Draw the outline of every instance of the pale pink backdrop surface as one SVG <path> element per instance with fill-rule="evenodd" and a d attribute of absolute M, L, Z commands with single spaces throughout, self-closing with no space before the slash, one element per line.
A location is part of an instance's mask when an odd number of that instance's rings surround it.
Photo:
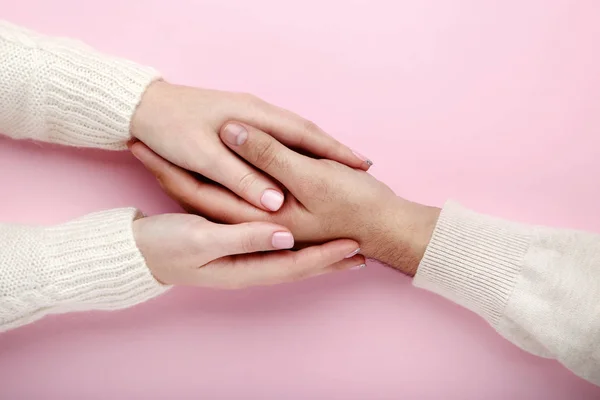
<path fill-rule="evenodd" d="M 250 92 L 303 114 L 375 161 L 372 173 L 392 186 L 400 195 L 439 206 L 450 197 L 478 210 L 529 222 L 600 231 L 599 139 L 600 73 L 600 3 L 596 1 L 434 1 L 354 0 L 153 1 L 0 0 L 1 17 L 45 33 L 78 37 L 104 51 L 157 67 L 167 79 L 180 83 Z M 600 389 L 579 379 L 556 363 L 530 356 L 501 338 L 480 318 L 436 296 L 413 288 L 407 278 L 373 263 L 366 270 L 338 274 L 298 284 L 233 292 L 179 289 L 146 304 L 123 312 L 77 314 L 55 317 L 0 335 L 0 399 L 598 399 Z M 127 154 L 71 150 L 0 140 L 1 221 L 28 223 L 57 223 L 98 209 L 134 205 L 150 213 L 177 210 L 146 172 Z"/>

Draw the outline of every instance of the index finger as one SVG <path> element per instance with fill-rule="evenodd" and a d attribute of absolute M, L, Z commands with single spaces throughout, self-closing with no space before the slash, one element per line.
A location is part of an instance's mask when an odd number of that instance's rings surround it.
<path fill-rule="evenodd" d="M 220 133 L 221 140 L 232 150 L 253 165 L 282 183 L 292 194 L 298 198 L 299 182 L 314 174 L 315 169 L 319 167 L 318 161 L 300 154 L 286 147 L 270 135 L 256 128 L 236 122 L 231 122 L 224 125 Z"/>
<path fill-rule="evenodd" d="M 333 160 L 353 168 L 368 170 L 373 163 L 370 159 L 351 149 L 328 134 L 314 123 L 286 109 L 271 104 L 251 95 L 245 95 L 242 101 L 235 104 L 243 107 L 235 118 L 243 122 L 262 130 L 274 137 L 284 145 L 304 150 L 318 157 Z M 254 108 L 255 112 L 246 113 L 249 106 Z"/>
<path fill-rule="evenodd" d="M 287 146 L 294 147 L 305 150 L 316 156 L 336 161 L 353 168 L 368 170 L 373 164 L 371 160 L 358 152 L 351 149 L 323 131 L 318 125 L 292 112 L 270 104 L 266 103 L 265 107 L 271 111 L 269 114 L 270 118 L 262 124 L 256 126 L 263 129 Z"/>

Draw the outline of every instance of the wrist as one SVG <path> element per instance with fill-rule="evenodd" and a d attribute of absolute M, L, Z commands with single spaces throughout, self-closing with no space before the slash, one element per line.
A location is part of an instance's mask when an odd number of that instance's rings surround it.
<path fill-rule="evenodd" d="M 134 113 L 131 121 L 130 132 L 133 137 L 144 142 L 151 140 L 150 136 L 153 131 L 161 131 L 154 128 L 156 124 L 155 121 L 157 116 L 161 115 L 161 100 L 164 99 L 166 91 L 170 84 L 162 80 L 158 80 L 151 83 L 146 89 L 142 96 L 141 100 Z"/>
<path fill-rule="evenodd" d="M 376 245 L 371 256 L 410 276 L 414 276 L 429 244 L 441 211 L 439 208 L 416 203 L 397 197 L 387 206 L 382 214 L 383 218 L 379 232 L 371 241 Z"/>

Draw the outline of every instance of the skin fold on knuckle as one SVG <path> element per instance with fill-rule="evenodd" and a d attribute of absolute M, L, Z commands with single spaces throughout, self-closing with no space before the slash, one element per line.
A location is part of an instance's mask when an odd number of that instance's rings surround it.
<path fill-rule="evenodd" d="M 259 251 L 265 247 L 264 245 L 261 245 L 264 239 L 263 236 L 270 236 L 255 229 L 249 224 L 244 225 L 244 230 L 241 234 L 239 239 L 241 248 L 244 253 L 253 253 Z"/>
<path fill-rule="evenodd" d="M 284 275 L 282 277 L 284 281 L 294 282 L 305 279 L 313 275 L 325 265 L 319 257 L 321 249 L 319 247 L 314 253 L 310 254 L 299 252 L 291 252 L 292 256 L 289 261 Z"/>
<path fill-rule="evenodd" d="M 270 140 L 265 140 L 259 147 L 255 153 L 254 156 L 256 163 L 261 169 L 266 170 L 277 167 L 278 168 L 282 168 L 281 164 L 278 160 L 278 156 L 276 152 L 275 144 Z"/>
<path fill-rule="evenodd" d="M 319 135 L 323 132 L 322 131 L 318 125 L 314 122 L 310 120 L 304 120 L 303 123 L 303 129 L 304 131 L 313 135 Z"/>
<path fill-rule="evenodd" d="M 251 93 L 245 92 L 239 92 L 241 93 L 237 93 L 238 98 L 245 103 L 258 103 L 261 99 L 255 95 Z"/>
<path fill-rule="evenodd" d="M 176 182 L 170 181 L 169 184 L 169 189 L 165 189 L 170 196 L 175 198 L 181 203 L 186 204 L 195 208 L 199 203 L 199 199 L 201 199 L 204 192 L 205 186 L 200 182 L 193 180 L 190 186 L 186 185 L 185 188 L 183 185 L 179 186 Z M 185 189 L 189 186 L 189 190 Z"/>
<path fill-rule="evenodd" d="M 312 267 L 314 268 L 301 270 L 296 272 L 291 275 L 289 280 L 292 282 L 304 280 L 319 274 L 318 273 L 322 270 L 322 268 Z"/>
<path fill-rule="evenodd" d="M 250 194 L 251 190 L 259 180 L 259 176 L 257 172 L 253 171 L 250 171 L 241 176 L 238 183 L 238 190 L 241 195 L 246 195 Z"/>
<path fill-rule="evenodd" d="M 342 257 L 335 257 L 335 253 L 330 247 L 325 245 L 321 245 L 314 248 L 314 252 L 311 261 L 311 265 L 327 265 L 340 260 L 337 259 Z"/>

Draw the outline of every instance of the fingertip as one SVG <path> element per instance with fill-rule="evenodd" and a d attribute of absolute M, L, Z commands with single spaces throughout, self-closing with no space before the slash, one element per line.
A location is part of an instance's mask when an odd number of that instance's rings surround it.
<path fill-rule="evenodd" d="M 349 239 L 336 239 L 338 240 L 331 241 L 322 245 L 324 251 L 320 254 L 327 254 L 326 258 L 327 257 L 330 262 L 329 263 L 340 261 L 354 257 L 360 250 L 359 245 L 356 241 Z"/>
<path fill-rule="evenodd" d="M 357 248 L 354 250 L 346 256 L 344 257 L 347 258 L 351 258 L 358 254 L 360 252 L 360 248 Z"/>
<path fill-rule="evenodd" d="M 272 234 L 271 241 L 273 248 L 280 250 L 285 249 L 290 249 L 294 247 L 295 240 L 291 232 L 287 231 L 279 231 Z"/>
<path fill-rule="evenodd" d="M 266 189 L 263 193 L 261 197 L 260 202 L 266 209 L 274 212 L 279 210 L 282 206 L 285 198 L 283 194 L 276 190 L 270 189 Z"/>
<path fill-rule="evenodd" d="M 126 146 L 127 146 L 130 151 L 133 146 L 138 140 L 135 138 L 133 138 L 128 141 L 127 140 Z"/>
<path fill-rule="evenodd" d="M 364 256 L 360 255 L 356 255 L 356 256 L 339 261 L 325 268 L 332 271 L 352 270 L 350 271 L 358 270 L 362 269 L 366 267 L 366 260 Z"/>
<path fill-rule="evenodd" d="M 127 141 L 127 146 L 130 152 L 137 158 L 136 151 L 137 153 L 137 148 L 136 144 L 139 142 L 133 140 L 128 142 Z"/>
<path fill-rule="evenodd" d="M 257 239 L 254 243 L 256 244 L 255 251 L 262 251 L 279 250 L 292 249 L 295 244 L 295 239 L 293 235 L 287 227 L 269 222 L 254 221 L 256 222 L 248 222 L 240 224 L 240 226 L 245 226 L 249 229 L 248 233 Z"/>
<path fill-rule="evenodd" d="M 241 124 L 232 122 L 227 122 L 222 128 L 220 132 L 220 136 L 223 141 L 228 144 L 232 146 L 240 146 L 244 144 L 248 138 L 248 132 L 246 128 Z"/>
<path fill-rule="evenodd" d="M 337 242 L 342 243 L 345 249 L 350 249 L 351 251 L 350 252 L 345 254 L 345 258 L 346 257 L 351 253 L 356 254 L 360 251 L 360 247 L 358 242 L 354 240 L 350 239 L 338 239 Z"/>
<path fill-rule="evenodd" d="M 362 267 L 366 266 L 366 258 L 362 255 L 359 254 L 355 256 L 348 259 L 347 260 L 347 265 L 352 265 L 347 269 L 359 269 L 355 267 Z"/>
<path fill-rule="evenodd" d="M 369 158 L 358 152 L 354 150 L 351 150 L 354 155 L 360 162 L 360 168 L 366 171 L 367 170 L 373 165 L 373 163 L 370 158 Z"/>
<path fill-rule="evenodd" d="M 133 141 L 128 143 L 128 146 L 130 151 L 134 157 L 143 162 L 145 161 L 144 153 L 147 153 L 147 146 L 143 143 L 139 141 Z"/>

